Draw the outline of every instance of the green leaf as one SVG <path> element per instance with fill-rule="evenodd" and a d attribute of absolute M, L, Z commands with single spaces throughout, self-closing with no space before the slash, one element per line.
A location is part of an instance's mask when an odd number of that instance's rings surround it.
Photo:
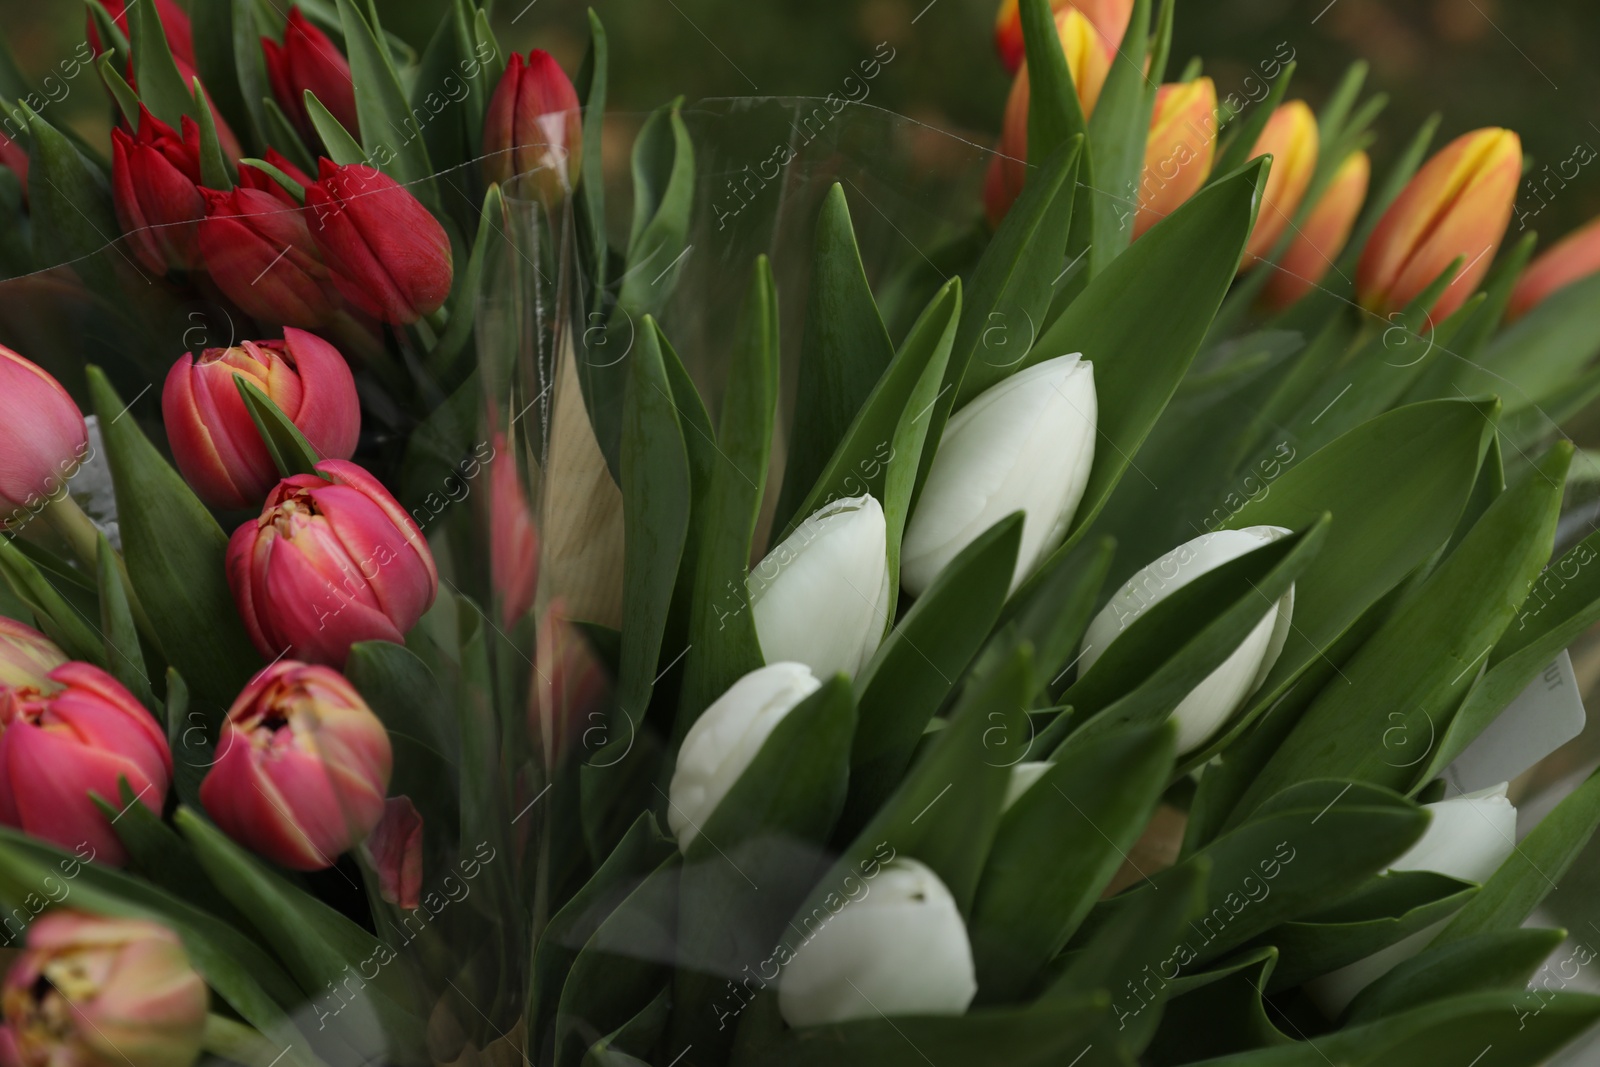
<path fill-rule="evenodd" d="M 503 210 L 503 201 L 500 187 L 494 185 L 486 192 L 472 247 L 465 270 L 461 276 L 453 304 L 454 311 L 444 332 L 428 356 L 429 371 L 438 380 L 451 380 L 457 357 L 465 350 L 476 321 L 476 310 L 484 276 L 484 265 L 488 247 L 494 237 L 504 235 L 500 227 Z"/>
<path fill-rule="evenodd" d="M 200 138 L 200 156 L 203 184 L 211 189 L 230 190 L 233 186 L 232 177 L 233 165 L 223 154 L 213 113 L 205 98 L 199 79 L 195 78 L 192 84 L 193 100 L 198 118 Z"/>
<path fill-rule="evenodd" d="M 778 342 L 777 299 L 769 264 L 763 256 L 757 262 L 736 333 L 735 354 L 724 397 L 717 445 L 719 457 L 706 490 L 691 620 L 691 636 L 674 736 L 679 741 L 707 705 L 744 674 L 764 663 L 745 581 L 766 480 L 777 394 Z"/>
<path fill-rule="evenodd" d="M 134 74 L 141 101 L 156 117 L 176 130 L 185 116 L 198 120 L 199 111 L 172 55 L 156 4 L 138 4 L 127 10 L 130 32 Z"/>
<path fill-rule="evenodd" d="M 264 124 L 257 102 L 266 92 L 261 48 L 249 12 L 249 0 L 214 0 L 214 2 L 195 4 L 189 12 L 197 67 L 212 102 L 231 127 L 250 134 L 249 141 L 255 144 L 263 142 L 260 132 Z M 237 46 L 241 38 L 247 38 L 254 48 L 242 50 Z"/>
<path fill-rule="evenodd" d="M 264 126 L 267 131 L 265 138 L 306 174 L 314 175 L 318 169 L 316 156 L 308 149 L 294 125 L 275 100 L 269 96 L 262 99 L 260 103 Z M 307 111 L 324 142 L 324 153 L 337 164 L 364 162 L 364 157 L 352 139 L 318 101 L 313 104 L 309 95 L 306 99 Z M 334 130 L 340 135 L 336 146 L 327 145 L 324 129 Z M 322 127 L 317 125 L 318 115 L 324 116 L 323 123 L 333 122 L 331 126 Z"/>
<path fill-rule="evenodd" d="M 605 291 L 609 244 L 606 236 L 602 152 L 603 119 L 606 106 L 609 67 L 607 34 L 599 17 L 591 7 L 588 12 L 590 43 L 577 84 L 584 109 L 582 134 L 584 163 L 577 178 L 577 192 L 592 299 L 597 303 Z"/>
<path fill-rule="evenodd" d="M 84 659 L 104 668 L 109 665 L 102 640 L 86 617 L 61 594 L 17 546 L 11 538 L 0 538 L 0 573 L 13 592 L 33 613 L 40 628 L 70 656 L 76 659 Z"/>
<path fill-rule="evenodd" d="M 354 137 L 310 90 L 305 90 L 304 98 L 307 114 L 321 141 L 328 157 L 338 165 L 370 164 L 368 153 Z"/>
<path fill-rule="evenodd" d="M 1113 540 L 1105 537 L 1092 545 L 1081 541 L 1077 548 L 1056 560 L 1048 571 L 1041 572 L 1036 592 L 1009 623 L 994 635 L 985 649 L 980 664 L 986 664 L 992 656 L 1004 656 L 1023 641 L 1034 648 L 1038 691 L 1030 696 L 1029 705 L 1059 689 L 1059 683 L 1075 661 L 1117 547 Z"/>
<path fill-rule="evenodd" d="M 187 685 L 176 670 L 169 667 L 166 674 L 165 701 L 166 736 L 174 758 L 173 788 L 180 802 L 196 807 L 200 806 L 199 789 L 209 768 L 215 763 L 214 745 L 207 723 L 217 717 L 197 709 L 191 709 Z"/>
<path fill-rule="evenodd" d="M 669 990 L 664 988 L 653 1001 L 630 1020 L 590 1047 L 583 1061 L 583 1067 L 649 1067 L 648 1056 L 665 1029 L 671 1017 L 673 1007 Z"/>
<path fill-rule="evenodd" d="M 120 682 L 148 709 L 157 707 L 137 629 L 126 595 L 120 561 L 102 533 L 99 539 L 97 570 L 100 610 L 100 633 L 103 641 L 105 662 L 111 674 Z"/>
<path fill-rule="evenodd" d="M 800 518 L 800 500 L 816 496 L 815 486 L 894 357 L 894 347 L 883 324 L 862 265 L 843 187 L 833 184 L 818 215 L 807 303 L 794 417 L 788 443 L 788 457 L 777 513 L 778 521 L 790 527 Z"/>
<path fill-rule="evenodd" d="M 1566 938 L 1563 930 L 1515 928 L 1481 933 L 1445 945 L 1433 947 L 1400 964 L 1362 990 L 1351 1003 L 1343 1018 L 1348 1026 L 1374 1021 L 1418 1006 L 1462 994 L 1495 991 L 1513 998 L 1524 991 L 1530 978 Z"/>
<path fill-rule="evenodd" d="M 1588 365 L 1600 347 L 1600 328 L 1591 312 L 1600 296 L 1600 277 L 1589 277 L 1559 290 L 1499 334 L 1487 346 L 1475 364 L 1458 364 L 1454 386 L 1471 394 L 1490 390 L 1504 396 L 1508 411 L 1516 411 L 1558 394 Z"/>
<path fill-rule="evenodd" d="M 424 139 L 415 136 L 395 144 L 392 131 L 404 130 L 411 114 L 402 84 L 387 48 L 378 38 L 378 27 L 363 15 L 352 0 L 336 0 L 355 89 L 357 112 L 365 153 L 372 164 L 409 190 L 437 215 L 439 203 Z M 322 124 L 316 123 L 319 134 L 323 134 Z"/>
<path fill-rule="evenodd" d="M 95 63 L 103 80 L 116 103 L 124 122 L 136 129 L 141 118 L 138 95 L 128 84 L 116 67 L 116 57 L 113 51 L 105 51 Z"/>
<path fill-rule="evenodd" d="M 125 778 L 118 779 L 120 796 L 116 806 L 95 795 L 95 800 L 130 856 L 132 870 L 161 889 L 217 917 L 236 929 L 245 926 L 243 917 L 216 891 L 186 843 L 158 814 L 139 802 Z"/>
<path fill-rule="evenodd" d="M 1173 768 L 1173 731 L 1166 723 L 1115 732 L 1063 749 L 1046 772 L 1004 812 L 976 896 L 969 928 L 982 1003 L 1011 1003 L 1025 997 L 1047 963 L 1061 950 L 1109 882 L 1145 828 Z"/>
<path fill-rule="evenodd" d="M 365 641 L 353 645 L 343 673 L 386 727 L 393 751 L 393 767 L 389 795 L 410 797 L 422 815 L 425 826 L 450 827 L 459 825 L 458 794 L 460 740 L 446 711 L 451 707 L 432 671 L 407 647 L 384 641 Z"/>
<path fill-rule="evenodd" d="M 1174 982 L 1166 992 L 1170 999 L 1160 1020 L 1160 1027 L 1143 1059 L 1155 1067 L 1170 1064 L 1190 1064 L 1200 1057 L 1291 1043 L 1272 1017 L 1284 1018 L 1278 1009 L 1270 1015 L 1262 993 L 1277 964 L 1278 952 L 1269 946 L 1249 953 L 1211 971 Z"/>
<path fill-rule="evenodd" d="M 135 418 L 121 418 L 127 410 L 100 369 L 91 366 L 88 370 L 89 390 L 102 432 L 116 493 L 124 556 L 136 595 L 160 634 L 171 661 L 205 701 L 225 708 L 261 662 L 244 631 L 225 576 L 226 537 L 212 516 L 144 436 Z"/>
<path fill-rule="evenodd" d="M 246 409 L 256 426 L 261 438 L 281 477 L 287 478 L 298 474 L 319 474 L 314 467 L 322 458 L 291 419 L 283 413 L 269 396 L 253 383 L 236 372 L 234 381 Z"/>
<path fill-rule="evenodd" d="M 1297 64 L 1291 61 L 1284 66 L 1272 84 L 1267 96 L 1251 105 L 1252 109 L 1247 118 L 1237 125 L 1231 124 L 1213 167 L 1215 173 L 1228 174 L 1257 156 L 1255 149 L 1260 137 L 1272 115 L 1285 98 Z"/>
<path fill-rule="evenodd" d="M 121 292 L 109 254 L 126 255 L 120 248 L 110 248 L 122 235 L 104 173 L 88 160 L 71 141 L 24 104 L 20 104 L 31 140 L 28 186 L 28 204 L 35 260 L 42 268 L 68 263 L 92 290 L 103 298 L 113 299 Z"/>
<path fill-rule="evenodd" d="M 1042 163 L 1075 138 L 1085 136 L 1087 129 L 1070 68 L 1058 37 L 1052 6 L 1047 0 L 1022 0 L 1019 12 L 1025 47 L 1030 93 L 1027 129 L 1028 156 L 1030 163 Z"/>
<path fill-rule="evenodd" d="M 1129 246 L 1132 234 L 1132 203 L 1142 171 L 1153 103 L 1161 71 L 1153 69 L 1154 82 L 1146 74 L 1145 65 L 1149 58 L 1150 0 L 1134 0 L 1128 25 L 1088 123 L 1089 144 L 1093 151 L 1094 182 L 1103 192 L 1086 191 L 1093 214 L 1094 247 L 1088 253 L 1095 274 Z"/>

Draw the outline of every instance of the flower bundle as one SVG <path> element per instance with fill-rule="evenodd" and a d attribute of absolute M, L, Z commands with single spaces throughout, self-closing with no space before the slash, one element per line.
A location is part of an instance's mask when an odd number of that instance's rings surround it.
<path fill-rule="evenodd" d="M 351 0 L 297 6 L 91 4 L 93 64 L 120 118 L 107 153 L 80 141 L 17 92 L 0 186 L 28 243 L 0 242 L 10 288 L 0 363 L 0 897 L 10 946 L 0 1057 L 24 1064 L 553 1064 L 1537 1064 L 1592 1026 L 1600 998 L 1527 986 L 1566 933 L 1524 924 L 1600 825 L 1600 778 L 1586 779 L 1532 827 L 1520 825 L 1506 783 L 1574 732 L 1536 689 L 1600 612 L 1595 535 L 1560 522 L 1568 488 L 1591 477 L 1559 430 L 1597 397 L 1594 235 L 1580 231 L 1531 266 L 1532 238 L 1501 251 L 1521 170 L 1515 134 L 1479 130 L 1429 156 L 1425 129 L 1376 184 L 1365 152 L 1378 111 L 1355 69 L 1320 111 L 1288 98 L 1291 62 L 1254 107 L 1219 96 L 1197 69 L 1165 85 L 1174 4 L 1009 2 L 997 38 L 1018 76 L 973 226 L 930 256 L 864 248 L 841 183 L 804 198 L 810 249 L 792 294 L 765 257 L 685 272 L 694 244 L 712 233 L 693 117 L 669 104 L 638 128 L 627 240 L 613 246 L 601 157 L 608 51 L 599 19 L 576 88 L 547 55 L 503 57 L 484 4 L 458 0 L 419 55 Z M 721 361 L 684 349 L 738 285 Z M 100 364 L 59 338 L 64 308 Z"/>

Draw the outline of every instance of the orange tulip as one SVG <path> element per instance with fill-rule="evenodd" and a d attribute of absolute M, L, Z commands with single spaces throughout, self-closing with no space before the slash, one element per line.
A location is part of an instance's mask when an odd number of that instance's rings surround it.
<path fill-rule="evenodd" d="M 1074 9 L 1082 13 L 1098 32 L 1108 52 L 1114 53 L 1119 47 L 1130 21 L 1134 0 L 1051 0 L 1053 11 L 1058 13 L 1058 26 L 1061 12 Z M 1008 70 L 1015 72 L 1023 65 L 1025 50 L 1018 0 L 1004 0 L 997 15 L 995 35 L 996 47 Z"/>
<path fill-rule="evenodd" d="M 1028 72 L 1025 64 L 1017 73 L 1007 104 L 998 155 L 992 160 L 989 186 L 986 190 L 986 208 L 991 224 L 997 225 L 1020 194 L 1027 176 L 1028 122 L 1030 91 Z M 1078 11 L 1068 8 L 1056 16 L 1057 32 L 1085 118 L 1092 114 L 1109 71 L 1112 56 L 1087 18 Z"/>
<path fill-rule="evenodd" d="M 1434 318 L 1446 318 L 1465 302 L 1485 276 L 1511 218 L 1522 167 L 1521 141 L 1513 131 L 1491 127 L 1460 136 L 1428 161 L 1384 214 L 1359 262 L 1355 289 L 1363 307 L 1383 315 L 1410 304 L 1460 256 L 1467 261 L 1431 311 Z"/>
<path fill-rule="evenodd" d="M 1217 95 L 1211 78 L 1200 78 L 1192 82 L 1163 85 L 1158 92 L 1150 126 L 1133 233 L 1135 239 L 1198 192 L 1210 175 L 1215 155 L 1217 128 Z"/>
<path fill-rule="evenodd" d="M 1282 105 L 1275 110 L 1256 143 L 1252 156 L 1271 155 L 1273 159 L 1256 223 L 1246 248 L 1246 268 L 1270 253 L 1290 224 L 1304 197 L 1315 170 L 1320 146 L 1316 117 L 1307 104 L 1297 100 Z"/>
<path fill-rule="evenodd" d="M 1366 152 L 1358 151 L 1347 157 L 1334 174 L 1333 178 L 1284 253 L 1263 293 L 1263 305 L 1272 310 L 1280 310 L 1294 304 L 1319 283 L 1345 247 L 1365 199 L 1370 177 L 1370 160 Z"/>
<path fill-rule="evenodd" d="M 1585 278 L 1600 272 L 1600 218 L 1596 218 L 1562 240 L 1538 257 L 1528 268 L 1519 281 L 1510 298 L 1507 314 L 1509 319 L 1519 318 L 1559 290 Z"/>

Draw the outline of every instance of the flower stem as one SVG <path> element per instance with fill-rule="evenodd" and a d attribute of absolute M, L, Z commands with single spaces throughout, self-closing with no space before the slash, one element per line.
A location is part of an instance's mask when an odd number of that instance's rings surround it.
<path fill-rule="evenodd" d="M 202 1044 L 205 1051 L 248 1067 L 271 1067 L 281 1061 L 306 1063 L 306 1057 L 285 1056 L 286 1050 L 281 1049 L 271 1040 L 250 1026 L 215 1014 L 207 1014 Z"/>
<path fill-rule="evenodd" d="M 61 493 L 46 506 L 42 513 L 50 527 L 67 543 L 73 554 L 92 576 L 98 573 L 101 531 L 69 493 Z M 139 630 L 156 648 L 160 648 L 159 637 L 136 594 L 121 555 L 113 552 L 117 569 L 134 620 Z"/>

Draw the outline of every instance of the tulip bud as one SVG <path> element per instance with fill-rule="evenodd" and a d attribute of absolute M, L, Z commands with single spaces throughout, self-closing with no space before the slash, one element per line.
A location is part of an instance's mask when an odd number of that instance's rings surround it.
<path fill-rule="evenodd" d="M 219 289 L 246 313 L 260 322 L 313 329 L 330 322 L 338 311 L 337 298 L 327 291 L 328 272 L 310 235 L 304 210 L 260 189 L 242 185 L 227 192 L 205 190 L 207 213 L 199 228 L 199 250 L 210 275 Z"/>
<path fill-rule="evenodd" d="M 1085 634 L 1079 665 L 1080 674 L 1089 671 L 1114 640 L 1146 611 L 1198 577 L 1291 533 L 1280 527 L 1259 526 L 1236 530 L 1223 530 L 1203 535 L 1182 545 L 1140 570 L 1122 586 L 1094 619 Z M 1177 750 L 1181 756 L 1203 745 L 1260 686 L 1277 659 L 1288 636 L 1292 615 L 1294 591 L 1292 586 L 1275 604 L 1268 607 L 1255 627 L 1235 651 L 1179 703 L 1171 716 L 1178 721 Z"/>
<path fill-rule="evenodd" d="M 24 509 L 35 510 L 64 490 L 65 480 L 74 474 L 88 452 L 87 426 L 79 409 L 63 387 L 43 369 L 0 344 L 0 528 L 16 520 Z"/>
<path fill-rule="evenodd" d="M 1316 168 L 1319 151 L 1319 136 L 1316 116 L 1305 102 L 1297 100 L 1280 105 L 1272 114 L 1255 145 L 1251 156 L 1271 155 L 1273 159 L 1255 225 L 1246 247 L 1245 266 L 1249 266 L 1272 251 L 1298 211 Z"/>
<path fill-rule="evenodd" d="M 1348 241 L 1366 196 L 1370 175 L 1370 159 L 1365 151 L 1357 151 L 1348 156 L 1335 172 L 1329 184 L 1286 249 L 1264 289 L 1263 304 L 1271 310 L 1281 310 L 1295 303 L 1319 283 L 1332 267 Z"/>
<path fill-rule="evenodd" d="M 1488 880 L 1515 851 L 1517 812 L 1507 797 L 1507 784 L 1422 806 L 1432 817 L 1423 837 L 1389 867 L 1388 871 L 1425 871 L 1480 884 Z M 1446 918 L 1374 954 L 1305 984 L 1305 990 L 1329 1019 L 1337 1018 L 1361 990 L 1406 960 L 1418 955 L 1450 921 Z"/>
<path fill-rule="evenodd" d="M 514 52 L 488 106 L 484 127 L 484 165 L 487 181 L 505 184 L 516 175 L 531 174 L 537 198 L 548 205 L 558 203 L 575 184 L 581 164 L 582 117 L 577 93 L 561 67 L 546 51 L 533 50 L 526 59 Z"/>
<path fill-rule="evenodd" d="M 210 817 L 233 839 L 274 862 L 294 870 L 311 871 L 330 867 L 339 854 L 365 839 L 383 817 L 392 764 L 391 744 L 384 726 L 349 682 L 333 669 L 282 659 L 259 672 L 236 698 L 223 723 L 215 761 L 200 786 L 200 800 Z"/>
<path fill-rule="evenodd" d="M 1062 13 L 1071 10 L 1079 11 L 1094 27 L 1107 53 L 1114 55 L 1126 33 L 1132 14 L 1133 0 L 1051 0 L 1052 10 L 1057 14 L 1058 26 Z M 996 48 L 1007 70 L 1015 73 L 1025 62 L 1025 46 L 1018 0 L 1003 0 L 997 17 L 995 35 Z"/>
<path fill-rule="evenodd" d="M 1431 310 L 1432 317 L 1446 319 L 1470 297 L 1487 272 L 1511 218 L 1523 163 L 1519 137 L 1510 130 L 1487 128 L 1458 137 L 1426 163 L 1386 211 L 1365 248 L 1357 269 L 1356 291 L 1363 308 L 1385 315 L 1408 306 L 1459 257 L 1466 262 Z"/>
<path fill-rule="evenodd" d="M 0 998 L 14 1053 L 7 1061 L 26 1067 L 190 1067 L 201 1053 L 209 1000 L 207 984 L 191 966 L 179 936 L 166 926 L 145 920 L 94 916 L 70 911 L 54 911 L 37 918 L 27 930 L 27 947 L 7 972 Z"/>
<path fill-rule="evenodd" d="M 197 362 L 189 353 L 178 359 L 167 377 L 162 398 L 163 419 L 177 466 L 196 493 L 213 508 L 236 509 L 257 506 L 278 481 L 278 471 L 244 403 L 234 379 L 237 374 L 266 393 L 305 436 L 318 455 L 347 460 L 355 450 L 360 430 L 360 410 L 353 377 L 338 349 L 312 334 L 288 328 L 282 341 L 246 341 L 235 347 L 206 349 Z"/>
<path fill-rule="evenodd" d="M 286 189 L 264 171 L 254 166 L 241 165 L 239 169 L 239 184 L 247 188 L 267 193 L 292 209 L 298 209 L 301 203 Z M 263 162 L 268 163 L 301 186 L 302 190 L 312 183 L 312 179 L 275 149 L 269 147 L 261 158 Z"/>
<path fill-rule="evenodd" d="M 155 0 L 156 9 L 170 50 L 177 61 L 193 67 L 195 60 L 191 22 L 185 10 L 174 0 Z M 123 35 L 131 40 L 131 35 L 127 9 L 139 0 L 96 0 L 110 16 Z M 91 16 L 88 20 L 87 38 L 96 54 L 107 50 L 109 46 L 101 42 L 95 20 Z"/>
<path fill-rule="evenodd" d="M 452 248 L 443 227 L 411 193 L 374 168 L 358 164 L 338 166 L 325 159 L 320 162 L 319 180 L 306 189 L 306 209 L 312 213 L 311 234 L 339 293 L 361 311 L 396 325 L 407 325 L 438 310 L 450 293 L 452 278 Z"/>
<path fill-rule="evenodd" d="M 127 852 L 90 794 L 120 807 L 119 779 L 125 778 L 138 801 L 157 814 L 162 810 L 173 767 L 166 739 L 152 715 L 111 675 L 87 663 L 69 662 L 48 672 L 43 685 L 8 686 L 0 690 L 0 822 L 70 850 L 88 844 L 99 860 L 116 865 L 125 861 Z"/>
<path fill-rule="evenodd" d="M 1212 79 L 1202 77 L 1191 82 L 1160 86 L 1151 119 L 1133 229 L 1135 239 L 1179 207 L 1204 186 L 1214 163 L 1217 132 L 1217 99 Z"/>
<path fill-rule="evenodd" d="M 779 1012 L 791 1027 L 802 1027 L 895 1016 L 963 1015 L 977 992 L 975 967 L 968 935 L 959 910 L 949 890 L 934 872 L 916 860 L 901 858 L 882 868 L 864 897 L 849 901 L 826 921 L 810 940 L 796 946 L 779 982 Z"/>
<path fill-rule="evenodd" d="M 416 525 L 378 480 L 353 462 L 331 458 L 315 465 L 320 474 L 298 475 L 280 481 L 268 496 L 259 518 L 240 525 L 226 550 L 228 580 L 248 632 L 263 657 L 284 655 L 342 667 L 352 644 L 373 639 L 399 643 L 435 600 L 438 578 L 431 551 Z"/>
<path fill-rule="evenodd" d="M 1556 292 L 1578 281 L 1600 272 L 1600 218 L 1596 218 L 1563 239 L 1533 261 L 1519 280 L 1510 298 L 1507 311 L 1507 318 L 1515 321 Z"/>
<path fill-rule="evenodd" d="M 494 586 L 501 596 L 501 623 L 507 630 L 532 608 L 537 591 L 539 568 L 539 539 L 515 455 L 503 432 L 495 432 L 492 444 L 496 461 L 491 471 L 489 509 L 491 574 Z"/>
<path fill-rule="evenodd" d="M 854 676 L 874 654 L 884 634 L 890 603 L 886 524 L 882 507 L 871 494 L 835 501 L 809 517 L 756 567 L 747 580 L 756 629 L 765 660 L 802 662 L 820 679 L 841 672 Z"/>
<path fill-rule="evenodd" d="M 117 216 L 137 260 L 154 274 L 163 275 L 170 269 L 192 270 L 201 264 L 197 238 L 198 223 L 207 213 L 199 185 L 201 181 L 199 128 L 187 115 L 182 120 L 182 137 L 141 105 L 138 131 L 132 136 L 120 128 L 113 128 L 112 193 Z"/>
<path fill-rule="evenodd" d="M 702 713 L 684 737 L 669 788 L 668 826 L 685 852 L 728 792 L 750 765 L 771 733 L 785 716 L 822 685 L 803 664 L 779 662 L 746 673 Z"/>
<path fill-rule="evenodd" d="M 22 689 L 43 690 L 49 686 L 48 677 L 51 671 L 67 662 L 67 656 L 42 633 L 20 622 L 0 616 L 0 689 Z"/>
<path fill-rule="evenodd" d="M 4 132 L 0 132 L 0 166 L 9 169 L 15 173 L 25 199 L 29 169 L 29 156 L 27 150 L 10 138 Z"/>
<path fill-rule="evenodd" d="M 997 522 L 1019 509 L 1026 512 L 1012 589 L 1062 541 L 1082 497 L 1093 462 L 1098 410 L 1091 363 L 1074 354 L 1053 358 L 1009 376 L 968 403 L 946 424 L 921 496 L 902 540 L 902 581 L 908 592 L 919 596 L 954 557 Z"/>
<path fill-rule="evenodd" d="M 268 81 L 276 101 L 308 143 L 317 144 L 318 136 L 308 114 L 304 94 L 310 90 L 348 132 L 359 138 L 359 130 L 355 93 L 349 63 L 331 39 L 321 30 L 306 19 L 298 6 L 289 8 L 283 43 L 279 44 L 267 36 L 261 39 Z"/>
<path fill-rule="evenodd" d="M 990 224 L 997 225 L 1021 192 L 1027 176 L 1027 134 L 1030 91 L 1027 69 L 1025 63 L 1015 78 L 1006 108 L 999 153 L 991 162 L 991 169 L 999 171 L 999 189 L 985 198 Z M 1090 22 L 1077 9 L 1065 8 L 1056 17 L 1057 30 L 1085 119 L 1092 114 L 1109 71 L 1112 55 Z"/>
<path fill-rule="evenodd" d="M 608 676 L 585 635 L 566 615 L 566 604 L 558 596 L 546 607 L 537 625 L 534 676 L 530 685 L 528 721 L 531 735 L 535 738 L 547 775 L 553 773 L 581 735 L 592 757 L 594 747 L 602 747 L 611 740 L 602 731 L 592 739 L 588 731 L 602 722 L 595 716 L 606 708 L 611 692 Z"/>
<path fill-rule="evenodd" d="M 400 796 L 386 800 L 383 816 L 362 845 L 363 856 L 378 875 L 380 896 L 387 902 L 405 910 L 414 910 L 419 906 L 422 870 L 423 819 L 408 797 Z"/>

